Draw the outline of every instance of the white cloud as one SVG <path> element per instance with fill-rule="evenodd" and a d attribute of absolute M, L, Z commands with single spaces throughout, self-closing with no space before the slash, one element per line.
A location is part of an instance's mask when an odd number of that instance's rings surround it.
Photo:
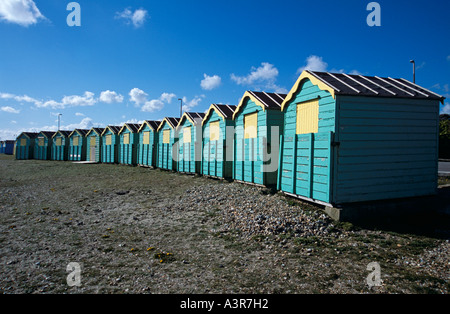
<path fill-rule="evenodd" d="M 322 72 L 326 72 L 327 70 L 328 65 L 327 63 L 323 61 L 323 58 L 315 55 L 310 55 L 306 60 L 306 65 L 302 67 L 301 67 L 297 70 L 297 74 L 299 74 L 305 70 L 317 71 Z"/>
<path fill-rule="evenodd" d="M 195 96 L 192 100 L 188 101 L 189 100 L 185 97 L 183 97 L 183 105 L 182 107 L 183 111 L 190 111 L 200 103 L 206 96 L 204 95 L 198 95 L 200 96 Z"/>
<path fill-rule="evenodd" d="M 145 10 L 141 8 L 134 11 L 134 12 L 127 8 L 120 12 L 116 12 L 116 14 L 115 18 L 118 19 L 123 19 L 125 20 L 127 24 L 133 24 L 135 28 L 137 28 L 142 27 L 146 20 L 148 16 L 148 12 Z"/>
<path fill-rule="evenodd" d="M 262 81 L 268 81 L 275 80 L 278 75 L 278 70 L 273 65 L 269 63 L 263 62 L 259 68 L 252 67 L 250 74 L 246 76 L 237 76 L 233 73 L 231 75 L 231 79 L 240 85 L 250 85 Z"/>
<path fill-rule="evenodd" d="M 66 106 L 94 106 L 97 101 L 94 97 L 94 93 L 87 91 L 86 91 L 83 96 L 76 95 L 68 96 L 64 96 L 62 100 L 62 103 Z"/>
<path fill-rule="evenodd" d="M 152 99 L 154 100 L 146 101 L 145 104 L 141 107 L 141 111 L 146 112 L 152 112 L 160 110 L 164 107 L 164 103 L 162 100 L 158 99 Z"/>
<path fill-rule="evenodd" d="M 321 72 L 343 73 L 347 73 L 345 69 L 339 69 L 333 68 L 330 70 L 328 70 L 328 63 L 323 60 L 323 57 L 318 56 L 314 55 L 311 55 L 305 60 L 307 64 L 301 67 L 297 70 L 296 74 L 299 75 L 305 70 L 307 70 Z M 349 74 L 355 75 L 359 75 L 363 74 L 359 71 L 357 70 L 353 70 L 348 73 Z"/>
<path fill-rule="evenodd" d="M 138 88 L 133 88 L 129 93 L 130 101 L 134 102 L 137 107 L 141 106 L 141 111 L 146 112 L 152 112 L 160 110 L 164 107 L 165 104 L 169 104 L 176 95 L 172 93 L 165 93 L 167 92 L 162 93 L 158 99 L 154 99 L 148 100 L 148 94 L 142 90 Z"/>
<path fill-rule="evenodd" d="M 87 117 L 83 119 L 82 119 L 80 123 L 71 124 L 67 125 L 61 127 L 61 129 L 71 130 L 78 129 L 91 129 L 93 126 L 92 119 Z"/>
<path fill-rule="evenodd" d="M 450 55 L 448 57 L 447 55 L 447 59 L 446 57 L 447 61 L 450 61 Z"/>
<path fill-rule="evenodd" d="M 172 99 L 176 97 L 176 95 L 172 93 L 164 93 L 160 96 L 160 100 L 164 101 L 170 104 L 172 100 Z"/>
<path fill-rule="evenodd" d="M 217 75 L 209 76 L 206 74 L 204 74 L 204 78 L 201 82 L 201 88 L 205 90 L 211 90 L 217 88 L 221 83 L 221 77 Z"/>
<path fill-rule="evenodd" d="M 440 114 L 450 114 L 450 103 L 445 103 L 445 104 L 440 110 Z"/>
<path fill-rule="evenodd" d="M 142 105 L 143 104 L 147 101 L 147 96 L 149 95 L 142 90 L 138 88 L 134 88 L 129 92 L 130 100 L 133 102 L 138 106 Z"/>
<path fill-rule="evenodd" d="M 244 76 L 237 76 L 233 73 L 230 78 L 239 85 L 246 85 L 251 86 L 256 89 L 265 89 L 271 91 L 282 93 L 286 93 L 288 91 L 286 89 L 275 84 L 276 79 L 279 73 L 277 68 L 271 64 L 266 62 L 262 62 L 260 67 L 256 68 L 252 67 L 251 71 L 248 75 Z"/>
<path fill-rule="evenodd" d="M 124 97 L 120 94 L 118 94 L 114 91 L 107 90 L 101 92 L 99 99 L 100 102 L 109 103 L 120 103 L 123 101 Z"/>
<path fill-rule="evenodd" d="M 0 0 L 0 21 L 4 21 L 21 25 L 26 27 L 33 24 L 37 23 L 39 19 L 46 19 L 41 13 L 37 7 L 33 0 Z"/>
<path fill-rule="evenodd" d="M 85 116 L 83 113 L 77 112 L 76 111 L 75 116 Z"/>
<path fill-rule="evenodd" d="M 18 110 L 12 107 L 8 106 L 4 106 L 0 108 L 1 111 L 9 113 L 18 114 L 20 113 L 20 110 Z"/>

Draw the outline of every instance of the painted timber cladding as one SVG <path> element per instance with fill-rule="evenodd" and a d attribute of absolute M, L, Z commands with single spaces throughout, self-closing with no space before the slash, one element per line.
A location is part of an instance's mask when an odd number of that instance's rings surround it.
<path fill-rule="evenodd" d="M 139 136 L 138 131 L 141 125 L 137 124 L 130 124 L 126 123 L 122 128 L 119 133 L 119 163 L 124 164 L 133 165 L 137 165 L 137 152 L 139 141 Z"/>
<path fill-rule="evenodd" d="M 234 158 L 234 137 L 233 133 L 227 135 L 227 127 L 234 127 L 234 122 L 231 117 L 237 106 L 221 105 L 212 104 L 202 123 L 203 137 L 202 160 L 201 171 L 203 175 L 227 179 L 231 179 L 233 176 L 233 163 L 232 159 Z M 218 126 L 218 135 L 212 135 L 216 138 L 211 139 L 211 126 Z M 231 135 L 231 145 L 227 145 L 227 136 Z M 231 158 L 227 158 L 227 150 L 228 154 Z"/>
<path fill-rule="evenodd" d="M 72 131 L 58 131 L 53 135 L 52 140 L 52 148 L 51 153 L 52 157 L 51 158 L 52 160 L 63 161 L 67 161 L 68 159 L 69 140 L 68 137 L 71 132 Z"/>
<path fill-rule="evenodd" d="M 15 151 L 15 158 L 19 160 L 22 160 L 33 159 L 34 155 L 33 154 L 35 142 L 35 138 L 37 137 L 38 133 L 23 132 L 18 136 L 16 140 Z"/>
<path fill-rule="evenodd" d="M 177 169 L 179 172 L 194 173 L 201 173 L 201 161 L 202 139 L 202 129 L 201 124 L 204 114 L 202 113 L 193 113 L 185 112 L 182 117 L 177 127 L 178 137 L 178 156 Z"/>
<path fill-rule="evenodd" d="M 169 170 L 176 170 L 177 168 L 176 162 L 173 157 L 173 151 L 177 152 L 177 147 L 172 147 L 177 144 L 177 138 L 175 133 L 176 131 L 176 127 L 179 121 L 179 118 L 164 118 L 157 130 L 158 134 L 157 165 L 158 168 Z"/>
<path fill-rule="evenodd" d="M 335 118 L 336 104 L 334 99 L 329 92 L 321 90 L 317 86 L 312 84 L 310 80 L 306 80 L 301 86 L 300 90 L 294 96 L 284 107 L 284 130 L 281 142 L 281 159 L 279 173 L 278 188 L 282 191 L 307 198 L 324 202 L 330 203 L 331 175 L 332 149 L 331 143 L 335 129 Z M 297 134 L 297 104 L 302 103 L 319 98 L 318 133 L 301 134 Z"/>
<path fill-rule="evenodd" d="M 141 126 L 138 132 L 139 136 L 138 156 L 137 161 L 138 165 L 156 167 L 156 162 L 157 140 L 157 129 L 160 123 L 159 121 L 155 121 L 147 120 Z"/>
<path fill-rule="evenodd" d="M 278 136 L 282 133 L 283 127 L 283 114 L 280 110 L 280 107 L 270 108 L 266 106 L 264 110 L 261 105 L 255 103 L 250 97 L 245 96 L 242 105 L 238 106 L 233 118 L 235 125 L 235 147 L 234 170 L 233 178 L 236 180 L 260 185 L 273 186 L 277 186 L 277 180 L 278 156 L 270 160 L 267 152 L 271 152 L 272 136 L 272 127 L 278 128 Z M 246 136 L 245 128 L 246 116 L 257 113 L 256 122 L 257 124 L 255 137 L 248 138 L 248 131 Z M 268 164 L 272 164 L 274 170 L 269 170 Z"/>
<path fill-rule="evenodd" d="M 102 140 L 103 139 L 101 135 L 104 130 L 104 128 L 92 128 L 86 135 L 86 160 L 96 162 L 101 162 Z"/>
<path fill-rule="evenodd" d="M 102 146 L 101 157 L 102 163 L 118 163 L 119 149 L 119 137 L 118 133 L 120 130 L 120 126 L 107 126 L 104 130 L 102 134 Z"/>
<path fill-rule="evenodd" d="M 85 135 L 90 130 L 80 129 L 75 129 L 69 136 L 69 145 L 68 160 L 71 161 L 85 161 L 86 159 L 86 139 Z"/>
<path fill-rule="evenodd" d="M 55 132 L 43 131 L 41 131 L 38 135 L 35 141 L 34 154 L 34 159 L 41 160 L 49 160 L 51 159 L 52 137 L 53 136 Z"/>
<path fill-rule="evenodd" d="M 436 193 L 437 184 L 438 132 L 439 101 L 399 98 L 387 98 L 365 97 L 337 96 L 339 111 L 337 117 L 339 124 L 336 141 L 340 142 L 338 149 L 336 168 L 335 194 L 334 203 L 341 203 L 428 195 Z"/>
<path fill-rule="evenodd" d="M 335 205 L 356 202 L 430 195 L 437 193 L 438 127 L 439 102 L 443 102 L 444 98 L 403 79 L 386 78 L 319 72 L 304 71 L 282 105 L 285 116 L 285 128 L 281 149 L 282 157 L 278 187 L 282 191 L 302 197 Z M 315 98 L 319 98 L 318 133 L 296 134 L 295 130 L 299 130 L 295 124 L 296 109 L 300 105 Z"/>

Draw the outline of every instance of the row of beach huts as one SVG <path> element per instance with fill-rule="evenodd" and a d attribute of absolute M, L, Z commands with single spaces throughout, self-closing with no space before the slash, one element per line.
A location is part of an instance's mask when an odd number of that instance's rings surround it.
<path fill-rule="evenodd" d="M 287 194 L 329 206 L 357 202 L 431 195 L 437 192 L 438 164 L 438 133 L 439 107 L 443 97 L 404 79 L 311 71 L 305 70 L 300 76 L 288 94 L 273 93 L 258 91 L 246 91 L 237 106 L 213 103 L 205 113 L 186 112 L 180 117 L 166 117 L 161 121 L 147 120 L 140 124 L 127 123 L 120 126 L 109 125 L 104 128 L 61 130 L 55 132 L 21 133 L 15 141 L 15 159 L 29 159 L 75 161 L 86 161 L 146 166 L 233 180 L 257 185 L 273 187 Z"/>

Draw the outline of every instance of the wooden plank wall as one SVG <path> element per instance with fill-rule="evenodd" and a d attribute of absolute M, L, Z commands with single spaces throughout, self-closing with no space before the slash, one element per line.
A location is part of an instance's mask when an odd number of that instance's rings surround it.
<path fill-rule="evenodd" d="M 436 193 L 437 183 L 438 121 L 439 107 L 438 101 L 366 97 L 345 97 L 341 96 L 338 100 L 339 106 L 339 118 L 338 139 L 340 143 L 337 163 L 336 202 L 339 203 L 416 196 L 428 195 Z"/>

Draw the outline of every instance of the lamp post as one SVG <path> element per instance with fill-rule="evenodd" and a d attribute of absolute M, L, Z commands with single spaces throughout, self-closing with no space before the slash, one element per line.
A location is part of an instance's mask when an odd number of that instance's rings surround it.
<path fill-rule="evenodd" d="M 58 116 L 58 132 L 60 129 L 60 116 L 63 114 L 59 113 Z"/>
<path fill-rule="evenodd" d="M 180 108 L 180 120 L 182 116 L 182 101 L 183 103 L 182 98 L 179 98 L 177 99 L 181 101 Z"/>
<path fill-rule="evenodd" d="M 413 82 L 415 85 L 415 61 L 414 60 L 410 60 L 410 63 L 414 64 L 413 65 Z"/>

